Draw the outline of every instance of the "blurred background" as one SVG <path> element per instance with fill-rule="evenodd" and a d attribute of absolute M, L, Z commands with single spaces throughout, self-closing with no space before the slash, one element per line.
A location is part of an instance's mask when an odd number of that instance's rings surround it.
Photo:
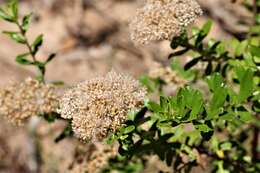
<path fill-rule="evenodd" d="M 34 16 L 28 36 L 32 40 L 40 33 L 44 33 L 44 42 L 43 47 L 38 55 L 38 59 L 44 58 L 53 52 L 57 52 L 57 57 L 48 67 L 46 77 L 47 81 L 58 80 L 63 80 L 66 84 L 71 85 L 90 78 L 96 75 L 105 74 L 113 68 L 118 71 L 128 73 L 136 77 L 147 73 L 152 69 L 161 63 L 168 64 L 167 56 L 171 51 L 168 40 L 145 46 L 137 46 L 132 43 L 129 37 L 128 24 L 137 9 L 143 5 L 144 0 L 20 0 L 20 14 L 23 15 L 32 11 Z M 36 132 L 31 132 L 29 127 L 14 127 L 4 121 L 0 121 L 0 173 L 27 173 L 34 172 L 65 173 L 72 164 L 75 153 L 76 144 L 76 140 L 70 139 L 64 140 L 57 145 L 53 140 L 57 134 L 57 129 L 61 129 L 65 126 L 62 122 L 47 126 L 44 122 L 40 122 Z M 251 24 L 251 15 L 242 4 L 240 0 L 198 0 L 204 11 L 204 15 L 196 21 L 195 25 L 200 26 L 210 18 L 214 20 L 214 26 L 210 36 L 216 39 L 227 39 L 233 36 L 239 39 L 244 37 L 249 25 Z M 5 85 L 13 81 L 22 80 L 29 76 L 34 76 L 36 72 L 32 69 L 23 67 L 16 64 L 15 60 L 15 56 L 20 53 L 24 52 L 25 48 L 12 42 L 9 38 L 4 35 L 0 34 L 0 87 Z M 0 30 L 13 30 L 13 26 L 0 20 Z M 6 1 L 0 0 L 1 5 Z M 183 61 L 189 57 L 183 57 Z M 35 141 L 35 135 L 39 140 Z"/>

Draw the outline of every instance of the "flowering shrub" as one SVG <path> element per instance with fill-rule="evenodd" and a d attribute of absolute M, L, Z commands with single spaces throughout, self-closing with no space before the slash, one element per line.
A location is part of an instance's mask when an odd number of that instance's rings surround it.
<path fill-rule="evenodd" d="M 0 114 L 15 122 L 23 122 L 32 116 L 41 116 L 50 123 L 62 118 L 68 125 L 55 140 L 57 142 L 69 136 L 74 135 L 83 141 L 96 144 L 105 141 L 113 146 L 108 147 L 108 152 L 100 151 L 102 158 L 100 162 L 88 162 L 84 160 L 75 172 L 95 172 L 92 165 L 100 164 L 105 165 L 97 170 L 101 172 L 111 172 L 115 171 L 124 173 L 139 172 L 145 168 L 150 156 L 156 155 L 162 161 L 174 172 L 191 172 L 195 167 L 199 167 L 205 172 L 227 173 L 231 172 L 252 173 L 260 172 L 259 135 L 260 123 L 259 119 L 260 101 L 260 73 L 259 69 L 260 57 L 259 26 L 260 26 L 258 10 L 260 2 L 256 1 L 250 8 L 254 8 L 254 24 L 248 32 L 248 36 L 242 40 L 232 39 L 228 41 L 205 40 L 211 28 L 212 22 L 207 22 L 200 28 L 194 27 L 191 33 L 186 31 L 186 26 L 190 25 L 202 12 L 196 0 L 147 0 L 145 6 L 139 10 L 130 25 L 131 37 L 136 44 L 146 44 L 152 41 L 164 40 L 171 40 L 170 45 L 173 51 L 169 56 L 171 63 L 168 67 L 161 67 L 147 76 L 141 77 L 142 86 L 131 77 L 112 71 L 104 77 L 99 77 L 79 84 L 65 92 L 64 96 L 60 98 L 55 84 L 48 84 L 44 77 L 47 64 L 54 58 L 56 54 L 52 54 L 43 61 L 39 61 L 36 55 L 43 41 L 43 36 L 39 35 L 31 45 L 26 36 L 30 20 L 31 14 L 24 16 L 21 22 L 18 17 L 17 1 L 11 1 L 4 9 L 0 9 L 0 17 L 6 21 L 18 26 L 19 32 L 7 31 L 3 32 L 16 42 L 27 46 L 28 52 L 17 56 L 16 60 L 19 64 L 34 66 L 39 70 L 39 76 L 0 90 Z M 169 95 L 165 92 L 164 87 L 170 85 L 172 81 L 179 81 L 180 87 L 174 95 Z M 177 60 L 187 53 L 192 57 L 183 67 Z M 199 82 L 207 85 L 207 89 L 197 87 Z M 114 150 L 115 143 L 119 143 L 118 150 Z M 152 94 L 157 94 L 159 99 L 153 99 Z M 91 155 L 93 159 L 100 158 L 100 156 Z"/>

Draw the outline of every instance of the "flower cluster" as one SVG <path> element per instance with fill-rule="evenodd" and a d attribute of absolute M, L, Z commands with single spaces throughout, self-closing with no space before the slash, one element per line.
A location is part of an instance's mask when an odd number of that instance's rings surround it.
<path fill-rule="evenodd" d="M 118 149 L 118 145 L 115 143 L 111 145 L 107 145 L 100 142 L 95 142 L 97 143 L 92 143 L 86 146 L 81 146 L 85 148 L 81 150 L 79 155 L 83 155 L 78 158 L 79 162 L 80 163 L 76 162 L 76 163 L 70 171 L 70 173 L 81 173 L 85 172 L 94 173 L 98 173 L 102 171 L 102 169 L 103 169 L 107 167 L 109 163 L 109 159 L 114 158 L 117 154 Z"/>
<path fill-rule="evenodd" d="M 54 112 L 57 110 L 59 102 L 56 88 L 54 85 L 41 83 L 38 81 L 31 78 L 27 78 L 26 80 L 20 83 L 14 83 L 11 85 L 4 88 L 0 89 L 0 115 L 1 115 L 9 120 L 13 123 L 18 125 L 23 124 L 26 120 L 32 116 L 41 114 Z"/>
<path fill-rule="evenodd" d="M 138 81 L 129 76 L 124 75 L 111 71 L 104 77 L 98 77 L 88 81 L 78 84 L 77 86 L 66 92 L 60 103 L 60 112 L 62 117 L 66 119 L 72 119 L 72 126 L 73 130 L 77 136 L 81 139 L 85 141 L 99 141 L 106 137 L 109 133 L 114 132 L 121 128 L 126 119 L 126 115 L 130 109 L 139 108 L 143 105 L 144 98 L 146 94 L 145 88 L 141 87 Z"/>
<path fill-rule="evenodd" d="M 88 161 L 87 168 L 88 172 L 94 173 L 98 173 L 99 172 L 108 165 L 108 160 L 111 158 L 115 157 L 117 154 L 118 149 L 117 145 L 105 145 L 98 143 L 97 142 L 95 152 L 93 152 L 89 158 L 89 163 Z"/>
<path fill-rule="evenodd" d="M 185 27 L 194 21 L 198 16 L 202 15 L 202 11 L 198 3 L 194 0 L 147 0 L 146 4 L 143 8 L 138 10 L 136 15 L 133 19 L 130 24 L 130 28 L 131 38 L 134 42 L 141 44 L 146 44 L 152 41 L 167 40 L 171 40 L 172 38 L 180 35 Z"/>

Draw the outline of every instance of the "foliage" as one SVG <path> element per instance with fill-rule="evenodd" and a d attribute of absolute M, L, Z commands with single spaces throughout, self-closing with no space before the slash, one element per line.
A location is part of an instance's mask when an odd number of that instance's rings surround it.
<path fill-rule="evenodd" d="M 176 172 L 188 172 L 195 166 L 204 166 L 201 162 L 201 155 L 207 155 L 211 162 L 210 168 L 212 172 L 222 173 L 237 172 L 260 172 L 259 152 L 254 144 L 258 138 L 250 138 L 259 130 L 259 106 L 260 101 L 259 97 L 260 71 L 259 67 L 260 49 L 259 41 L 259 37 L 249 37 L 241 41 L 234 38 L 228 42 L 211 40 L 207 41 L 205 39 L 210 31 L 212 23 L 210 20 L 201 29 L 197 28 L 193 28 L 191 38 L 186 31 L 180 37 L 172 39 L 171 48 L 175 51 L 168 56 L 172 61 L 172 69 L 177 71 L 182 75 L 185 70 L 187 74 L 193 72 L 194 77 L 187 86 L 180 88 L 174 96 L 166 96 L 162 91 L 159 102 L 148 100 L 145 108 L 139 112 L 130 116 L 126 126 L 122 130 L 112 137 L 120 143 L 119 153 L 129 159 L 135 156 L 142 157 L 145 155 L 157 155 L 160 159 L 165 161 L 168 166 L 172 166 Z M 147 86 L 150 92 L 154 92 L 161 89 L 165 82 L 160 79 L 153 79 L 146 76 L 141 79 L 142 83 Z M 193 57 L 190 61 L 186 63 L 183 71 L 178 64 L 177 58 L 185 54 L 187 54 Z M 208 85 L 208 91 L 206 94 L 199 90 L 192 87 L 197 81 L 203 80 Z M 200 68 L 197 73 L 194 72 L 197 66 L 205 66 L 205 68 Z M 188 160 L 183 158 L 183 154 Z M 247 144 L 251 141 L 252 145 Z"/>

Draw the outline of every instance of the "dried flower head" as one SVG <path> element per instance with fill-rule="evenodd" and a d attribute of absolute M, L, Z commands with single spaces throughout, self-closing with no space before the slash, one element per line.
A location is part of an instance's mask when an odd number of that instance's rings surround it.
<path fill-rule="evenodd" d="M 96 150 L 90 155 L 89 160 L 87 166 L 88 173 L 89 172 L 93 173 L 97 173 L 99 172 L 108 165 L 108 160 L 111 158 L 115 157 L 117 154 L 118 149 L 117 145 L 106 145 L 99 143 L 97 143 L 95 144 Z"/>
<path fill-rule="evenodd" d="M 77 159 L 79 162 L 75 162 L 77 163 L 75 164 L 70 172 L 71 173 L 84 173 L 82 172 L 98 173 L 100 172 L 109 165 L 108 164 L 109 159 L 114 158 L 117 154 L 118 149 L 118 145 L 115 143 L 111 145 L 104 144 L 100 142 L 95 142 L 97 143 L 92 143 L 86 146 L 81 146 L 85 148 L 83 150 L 82 148 Z"/>
<path fill-rule="evenodd" d="M 124 75 L 111 71 L 104 77 L 99 77 L 82 83 L 67 92 L 62 99 L 60 104 L 61 108 L 60 112 L 62 117 L 68 119 L 72 119 L 72 126 L 73 130 L 77 136 L 81 139 L 85 141 L 91 140 L 93 141 L 97 141 L 101 140 L 106 137 L 109 133 L 117 131 L 122 126 L 126 119 L 126 116 L 129 110 L 135 108 L 139 108 L 143 105 L 143 101 L 146 93 L 146 90 L 135 80 L 129 76 Z"/>
<path fill-rule="evenodd" d="M 133 19 L 130 24 L 130 28 L 131 38 L 134 42 L 142 44 L 146 44 L 152 41 L 167 40 L 171 40 L 172 38 L 180 35 L 185 27 L 191 23 L 199 16 L 202 14 L 202 10 L 196 0 L 147 0 L 146 4 L 143 8 L 138 10 L 136 15 Z"/>
<path fill-rule="evenodd" d="M 0 115 L 5 117 L 13 123 L 18 125 L 24 123 L 29 117 L 40 114 L 54 112 L 57 110 L 59 102 L 58 101 L 58 97 L 56 93 L 56 89 L 53 85 L 47 84 L 43 84 L 36 80 L 31 78 L 27 78 L 26 80 L 20 83 L 15 83 L 0 90 Z"/>

